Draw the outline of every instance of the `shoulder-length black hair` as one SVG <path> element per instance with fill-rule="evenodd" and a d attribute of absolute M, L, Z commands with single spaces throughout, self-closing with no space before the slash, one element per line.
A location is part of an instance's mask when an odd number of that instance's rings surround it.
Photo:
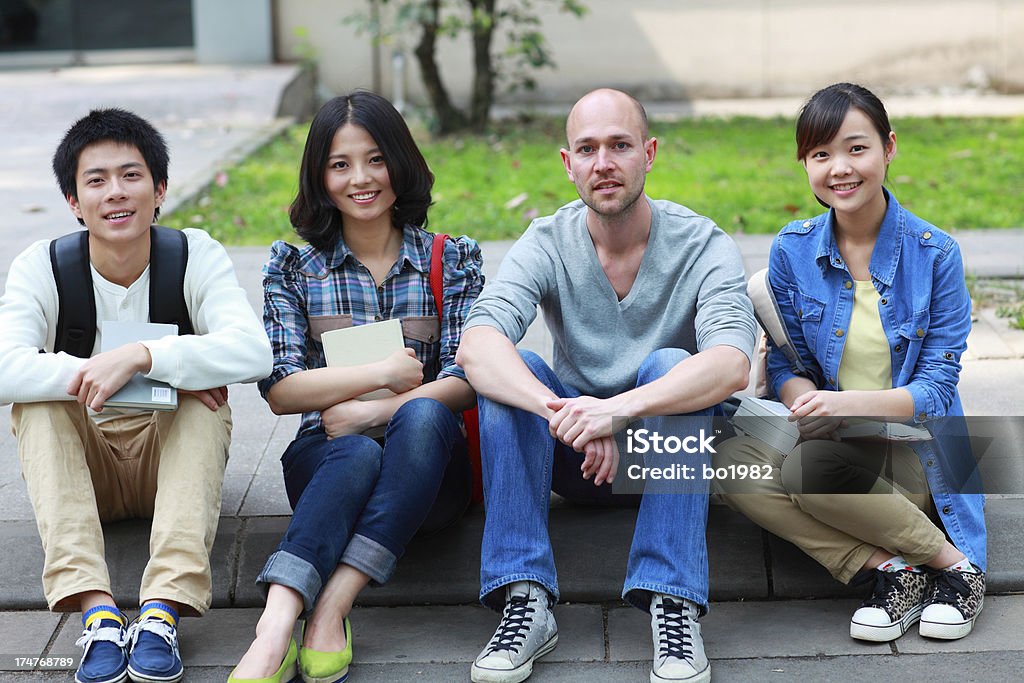
<path fill-rule="evenodd" d="M 403 118 L 388 100 L 372 92 L 359 90 L 334 98 L 323 105 L 312 122 L 301 161 L 298 192 L 289 209 L 290 221 L 299 236 L 318 250 L 332 249 L 341 235 L 342 221 L 340 212 L 329 197 L 324 184 L 324 175 L 333 138 L 338 129 L 347 124 L 359 125 L 368 132 L 381 151 L 396 198 L 392 215 L 392 224 L 399 229 L 408 224 L 423 227 L 427 225 L 427 210 L 431 203 L 431 191 L 434 179 Z"/>
<path fill-rule="evenodd" d="M 846 82 L 830 85 L 816 92 L 802 108 L 796 126 L 797 160 L 803 160 L 812 149 L 833 139 L 841 127 L 848 111 L 852 108 L 856 108 L 865 114 L 879 134 L 884 144 L 888 144 L 889 135 L 892 129 L 884 106 L 877 96 L 862 86 Z"/>

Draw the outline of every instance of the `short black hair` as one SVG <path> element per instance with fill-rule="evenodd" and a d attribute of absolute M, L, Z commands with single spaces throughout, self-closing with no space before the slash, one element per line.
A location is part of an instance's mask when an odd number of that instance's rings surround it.
<path fill-rule="evenodd" d="M 407 225 L 426 227 L 434 177 L 401 115 L 387 99 L 370 91 L 356 90 L 349 94 L 333 98 L 323 105 L 313 120 L 306 141 L 300 167 L 298 192 L 290 207 L 289 216 L 296 233 L 315 248 L 325 250 L 333 248 L 341 236 L 342 217 L 325 188 L 324 175 L 332 142 L 336 132 L 346 124 L 358 125 L 366 130 L 380 149 L 396 199 L 392 215 L 392 225 L 400 229 Z"/>
<path fill-rule="evenodd" d="M 100 142 L 110 141 L 135 147 L 143 158 L 153 179 L 154 190 L 163 182 L 166 188 L 169 156 L 165 139 L 149 122 L 134 113 L 117 108 L 91 110 L 88 115 L 75 122 L 64 135 L 53 157 L 52 165 L 62 196 L 78 199 L 76 180 L 79 157 L 85 147 Z M 159 217 L 159 207 L 156 207 L 153 219 Z"/>
<path fill-rule="evenodd" d="M 883 141 L 886 142 L 892 129 L 885 107 L 877 96 L 865 87 L 850 83 L 836 83 L 817 91 L 806 103 L 801 110 L 796 126 L 797 160 L 803 160 L 812 149 L 828 142 L 838 133 L 849 110 L 855 108 L 863 112 L 871 122 Z"/>

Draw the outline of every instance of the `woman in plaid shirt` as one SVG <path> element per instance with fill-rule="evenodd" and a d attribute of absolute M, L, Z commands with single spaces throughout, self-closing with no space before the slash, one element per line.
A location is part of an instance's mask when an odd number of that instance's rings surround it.
<path fill-rule="evenodd" d="M 425 231 L 433 177 L 402 118 L 388 101 L 370 92 L 358 91 L 327 102 L 313 120 L 301 162 L 299 192 L 290 209 L 290 221 L 307 245 L 301 248 L 275 241 L 265 272 L 265 326 L 276 357 L 272 373 L 259 387 L 275 414 L 303 413 L 300 430 L 281 458 L 293 516 L 289 528 L 257 579 L 268 595 L 254 642 L 233 673 L 231 680 L 291 680 L 297 655 L 290 633 L 298 616 L 306 618 L 298 667 L 304 680 L 322 683 L 344 680 L 353 653 L 348 615 L 358 592 L 370 581 L 387 582 L 413 533 L 445 527 L 460 517 L 470 499 L 471 475 L 458 413 L 474 404 L 475 395 L 454 359 L 466 314 L 483 286 L 478 244 L 467 236 L 445 242 L 443 249 L 443 317 L 439 318 L 429 283 L 433 235 Z M 378 362 L 353 367 L 327 367 L 320 335 L 330 329 L 401 318 L 407 347 Z M 395 395 L 361 402 L 354 397 L 377 389 L 390 389 Z M 387 430 L 376 440 L 362 433 L 375 427 Z"/>

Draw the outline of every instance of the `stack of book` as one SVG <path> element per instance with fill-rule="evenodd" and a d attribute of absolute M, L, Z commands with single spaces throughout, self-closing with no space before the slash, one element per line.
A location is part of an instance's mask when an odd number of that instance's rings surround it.
<path fill-rule="evenodd" d="M 791 411 L 780 402 L 748 396 L 743 398 L 732 420 L 734 428 L 746 436 L 756 438 L 784 453 L 791 452 L 801 438 L 797 423 L 788 421 Z M 845 425 L 835 432 L 842 439 L 866 439 L 909 442 L 930 440 L 932 436 L 928 430 L 919 426 L 871 418 L 844 418 Z"/>
<path fill-rule="evenodd" d="M 732 420 L 735 429 L 745 435 L 759 440 L 784 453 L 791 452 L 800 439 L 800 433 L 796 423 L 788 421 L 791 411 L 780 402 L 746 396 L 742 400 Z"/>

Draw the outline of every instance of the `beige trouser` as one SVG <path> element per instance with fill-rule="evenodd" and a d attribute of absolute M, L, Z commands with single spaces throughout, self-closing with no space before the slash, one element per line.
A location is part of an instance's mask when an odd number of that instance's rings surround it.
<path fill-rule="evenodd" d="M 50 610 L 71 611 L 79 609 L 77 594 L 86 591 L 112 592 L 104 553 L 103 522 L 139 517 L 152 519 L 148 562 L 140 586 L 140 603 L 153 598 L 181 602 L 183 614 L 203 614 L 212 600 L 210 554 L 219 518 L 222 481 L 227 458 L 232 422 L 227 404 L 214 413 L 193 396 L 180 395 L 177 411 L 143 413 L 95 423 L 78 402 L 70 401 L 14 404 L 11 416 L 12 430 L 17 438 L 23 476 L 27 484 L 45 554 L 42 582 Z"/>
<path fill-rule="evenodd" d="M 934 557 L 943 547 L 946 537 L 934 520 L 936 516 L 921 465 L 915 452 L 906 445 L 864 441 L 838 442 L 819 440 L 802 443 L 787 456 L 757 439 L 741 436 L 722 442 L 714 459 L 715 468 L 731 465 L 770 465 L 771 478 L 716 480 L 716 490 L 727 504 L 767 530 L 795 544 L 826 568 L 839 581 L 848 583 L 878 547 L 902 556 L 911 564 L 922 564 Z M 865 460 L 875 463 L 888 446 L 891 456 L 884 475 L 877 478 L 867 493 L 822 493 L 821 482 L 851 472 L 864 476 L 856 468 Z"/>

